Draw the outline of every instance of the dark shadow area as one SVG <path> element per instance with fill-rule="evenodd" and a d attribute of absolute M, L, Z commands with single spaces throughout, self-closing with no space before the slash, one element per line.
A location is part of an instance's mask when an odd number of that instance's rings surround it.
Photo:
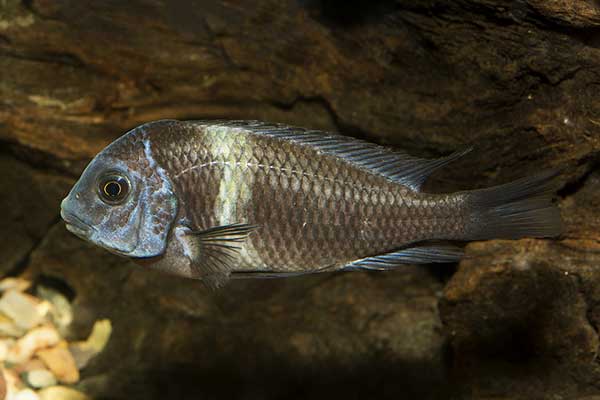
<path fill-rule="evenodd" d="M 398 2 L 390 0 L 374 0 L 370 1 L 354 0 L 296 0 L 303 6 L 325 23 L 341 27 L 350 28 L 353 26 L 363 24 L 371 20 L 379 19 L 392 12 L 398 8 Z"/>
<path fill-rule="evenodd" d="M 505 391 L 507 382 L 533 390 L 535 386 L 527 387 L 526 382 L 543 382 L 551 376 L 568 374 L 570 359 L 569 353 L 576 349 L 587 348 L 589 339 L 581 330 L 580 322 L 572 318 L 573 308 L 577 301 L 572 282 L 561 274 L 549 269 L 547 265 L 541 265 L 531 271 L 516 272 L 493 283 L 459 305 L 442 301 L 440 307 L 446 328 L 454 334 L 451 340 L 452 352 L 451 379 L 484 387 L 492 393 Z M 552 335 L 552 331 L 562 331 L 563 338 Z"/>
<path fill-rule="evenodd" d="M 373 359 L 351 367 L 340 365 L 334 361 L 322 364 L 313 364 L 301 367 L 267 360 L 255 363 L 254 370 L 240 369 L 240 365 L 234 363 L 213 366 L 210 371 L 197 371 L 197 366 L 186 364 L 170 364 L 151 370 L 142 371 L 136 370 L 119 387 L 118 391 L 122 393 L 99 398 L 107 400 L 145 399 L 147 393 L 154 393 L 152 398 L 187 399 L 317 399 L 341 398 L 348 399 L 416 399 L 431 400 L 455 398 L 460 392 L 443 377 L 431 370 L 431 365 L 398 361 L 394 362 Z"/>
<path fill-rule="evenodd" d="M 60 278 L 55 276 L 45 275 L 39 275 L 36 279 L 33 286 L 35 290 L 39 286 L 50 288 L 62 294 L 70 303 L 74 301 L 76 296 L 76 293 L 73 287 L 72 287 L 64 280 Z"/>

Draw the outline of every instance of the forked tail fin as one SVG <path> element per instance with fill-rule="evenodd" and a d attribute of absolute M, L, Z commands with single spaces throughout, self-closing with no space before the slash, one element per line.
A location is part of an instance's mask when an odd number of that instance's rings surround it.
<path fill-rule="evenodd" d="M 472 212 L 467 234 L 469 240 L 504 239 L 516 239 L 526 237 L 551 237 L 558 236 L 562 229 L 561 217 L 557 206 L 552 203 L 552 198 L 558 188 L 556 177 L 560 174 L 558 170 L 551 170 L 505 184 L 489 188 L 477 190 L 467 194 L 469 207 Z"/>

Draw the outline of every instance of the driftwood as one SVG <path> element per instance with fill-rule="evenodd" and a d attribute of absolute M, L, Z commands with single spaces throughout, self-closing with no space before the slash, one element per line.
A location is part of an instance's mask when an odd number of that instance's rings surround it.
<path fill-rule="evenodd" d="M 85 371 L 84 388 L 102 398 L 276 397 L 341 396 L 425 398 L 574 398 L 600 394 L 598 356 L 600 317 L 600 170 L 600 3 L 596 0 L 336 1 L 332 0 L 182 1 L 6 0 L 0 3 L 0 179 L 4 193 L 0 200 L 5 216 L 0 223 L 0 268 L 5 272 L 64 280 L 75 291 L 76 329 L 85 333 L 98 314 L 113 319 L 115 336 L 105 353 Z M 473 145 L 474 152 L 433 178 L 429 190 L 458 190 L 500 183 L 546 168 L 564 168 L 559 201 L 565 222 L 565 234 L 558 240 L 491 241 L 471 244 L 457 270 L 423 267 L 379 275 L 362 273 L 272 281 L 234 283 L 216 295 L 203 292 L 196 283 L 169 278 L 136 268 L 67 234 L 58 218 L 58 203 L 87 161 L 108 142 L 140 123 L 161 118 L 229 118 L 260 119 L 330 130 L 408 149 L 415 155 L 436 156 Z"/>

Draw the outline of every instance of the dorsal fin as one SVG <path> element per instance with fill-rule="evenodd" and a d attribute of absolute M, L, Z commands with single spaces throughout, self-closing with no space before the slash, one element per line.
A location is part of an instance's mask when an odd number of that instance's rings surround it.
<path fill-rule="evenodd" d="M 423 183 L 431 173 L 469 152 L 471 148 L 456 152 L 444 157 L 436 159 L 422 159 L 411 156 L 406 153 L 391 149 L 372 143 L 350 137 L 280 124 L 274 124 L 257 121 L 217 120 L 215 121 L 189 121 L 196 124 L 211 126 L 219 126 L 243 129 L 254 133 L 313 147 L 323 154 L 335 156 L 371 172 L 382 176 L 408 187 L 414 191 L 419 191 Z"/>

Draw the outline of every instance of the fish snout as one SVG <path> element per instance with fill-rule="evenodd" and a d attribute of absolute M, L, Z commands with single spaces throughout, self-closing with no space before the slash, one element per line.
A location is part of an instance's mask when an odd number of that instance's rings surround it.
<path fill-rule="evenodd" d="M 68 196 L 61 201 L 60 208 L 60 213 L 64 220 L 63 213 L 65 208 L 68 200 Z"/>
<path fill-rule="evenodd" d="M 73 209 L 73 204 L 71 198 L 71 194 L 61 201 L 61 205 L 60 216 L 64 221 L 66 225 L 67 230 L 78 236 L 82 238 L 87 239 L 92 228 L 92 227 L 77 216 Z"/>

